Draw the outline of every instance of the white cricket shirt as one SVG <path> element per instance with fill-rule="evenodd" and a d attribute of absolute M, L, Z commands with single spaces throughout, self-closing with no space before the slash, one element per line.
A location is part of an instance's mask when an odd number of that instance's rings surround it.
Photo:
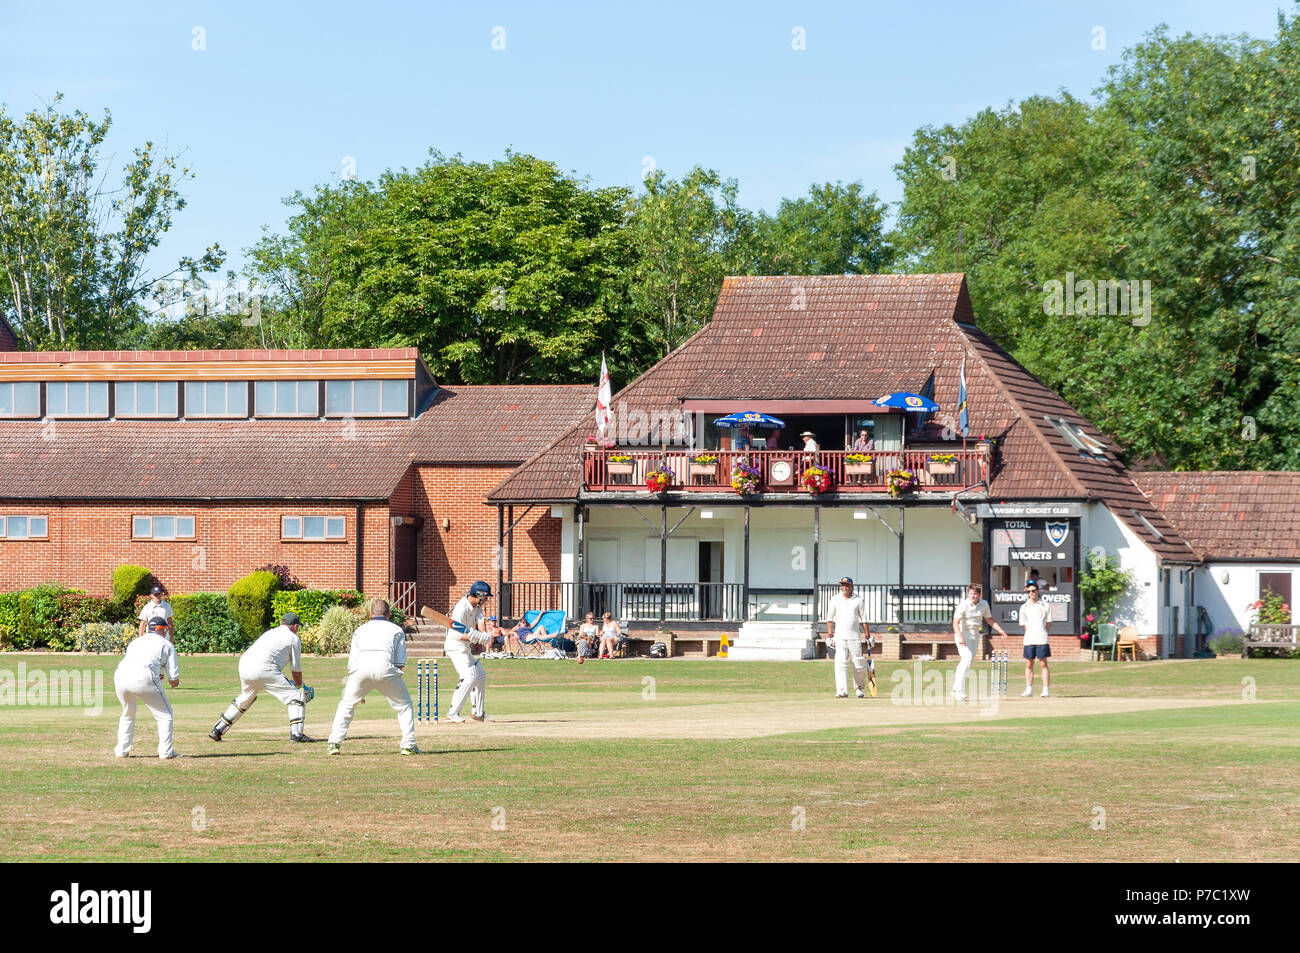
<path fill-rule="evenodd" d="M 287 663 L 293 672 L 301 672 L 301 642 L 299 637 L 286 626 L 282 625 L 263 633 L 246 651 L 241 659 L 241 665 L 247 664 L 251 668 L 264 668 L 271 671 L 282 671 Z"/>
<path fill-rule="evenodd" d="M 1024 645 L 1046 645 L 1050 643 L 1047 632 L 1050 610 L 1046 604 L 1041 602 L 1035 603 L 1026 601 L 1019 610 L 1019 620 L 1024 629 Z"/>
<path fill-rule="evenodd" d="M 982 598 L 973 603 L 967 596 L 956 608 L 953 621 L 960 624 L 963 635 L 974 638 L 980 634 L 980 627 L 984 618 L 991 616 L 991 610 L 987 601 Z"/>
<path fill-rule="evenodd" d="M 863 638 L 861 623 L 867 621 L 863 598 L 857 595 L 847 598 L 841 593 L 837 593 L 830 601 L 827 620 L 833 623 L 833 637 L 837 639 L 844 638 Z"/>
<path fill-rule="evenodd" d="M 406 662 L 406 640 L 404 631 L 398 626 L 390 621 L 380 618 L 375 618 L 363 624 L 355 631 L 352 639 L 348 665 L 349 672 L 357 670 L 363 665 L 367 668 L 371 668 L 375 656 L 381 655 L 395 666 L 404 666 Z"/>
<path fill-rule="evenodd" d="M 131 641 L 122 660 L 117 667 L 119 671 L 149 672 L 151 678 L 156 679 L 165 666 L 168 678 L 174 680 L 179 678 L 179 665 L 175 649 L 167 639 L 155 632 L 147 632 Z"/>

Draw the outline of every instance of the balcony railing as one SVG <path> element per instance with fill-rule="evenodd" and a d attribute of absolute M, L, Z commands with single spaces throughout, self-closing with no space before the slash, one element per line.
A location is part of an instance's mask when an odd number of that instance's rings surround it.
<path fill-rule="evenodd" d="M 599 617 L 608 610 L 619 621 L 671 622 L 820 621 L 827 618 L 830 600 L 840 591 L 837 584 L 822 584 L 816 588 L 750 587 L 747 602 L 741 582 L 669 583 L 662 588 L 658 582 L 552 582 L 504 581 L 500 597 L 500 615 L 513 620 L 532 610 L 564 610 L 570 619 L 577 622 L 589 611 Z M 876 624 L 931 625 L 950 627 L 954 610 L 966 591 L 964 584 L 904 586 L 901 600 L 897 584 L 866 584 L 855 587 L 855 593 L 864 597 L 869 622 Z"/>
<path fill-rule="evenodd" d="M 706 451 L 716 459 L 711 463 L 693 462 L 704 451 L 672 450 L 599 450 L 586 450 L 583 460 L 585 490 L 601 492 L 646 492 L 645 478 L 650 471 L 657 468 L 673 474 L 668 492 L 732 492 L 732 478 L 737 467 L 743 464 L 758 469 L 757 493 L 806 493 L 799 480 L 806 468 L 816 465 L 830 472 L 830 492 L 851 493 L 887 493 L 889 473 L 902 469 L 915 474 L 915 492 L 949 492 L 985 481 L 988 476 L 988 453 L 980 449 L 919 449 L 856 452 L 852 451 Z M 848 461 L 849 455 L 867 457 L 865 461 Z"/>

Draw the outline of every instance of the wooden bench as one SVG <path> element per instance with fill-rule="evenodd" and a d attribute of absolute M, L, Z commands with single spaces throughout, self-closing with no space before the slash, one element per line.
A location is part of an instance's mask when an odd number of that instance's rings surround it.
<path fill-rule="evenodd" d="M 1242 658 L 1248 658 L 1251 648 L 1271 648 L 1293 650 L 1300 648 L 1300 625 L 1257 623 L 1252 624 L 1243 641 Z"/>

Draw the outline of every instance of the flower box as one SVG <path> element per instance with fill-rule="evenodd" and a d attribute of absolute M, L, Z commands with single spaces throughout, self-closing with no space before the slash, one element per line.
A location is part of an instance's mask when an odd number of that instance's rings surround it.
<path fill-rule="evenodd" d="M 957 471 L 957 465 L 956 461 L 949 462 L 945 463 L 930 461 L 927 466 L 928 472 L 933 475 L 955 475 Z"/>
<path fill-rule="evenodd" d="M 874 476 L 875 470 L 875 463 L 871 460 L 863 462 L 845 462 L 845 472 L 847 476 L 854 477 L 870 477 Z"/>
<path fill-rule="evenodd" d="M 611 462 L 607 464 L 607 471 L 610 476 L 631 476 L 633 469 L 633 463 L 629 462 L 623 462 L 617 463 Z"/>
<path fill-rule="evenodd" d="M 691 462 L 688 466 L 690 478 L 694 479 L 698 477 L 706 478 L 709 483 L 718 483 L 718 463 L 698 463 Z"/>

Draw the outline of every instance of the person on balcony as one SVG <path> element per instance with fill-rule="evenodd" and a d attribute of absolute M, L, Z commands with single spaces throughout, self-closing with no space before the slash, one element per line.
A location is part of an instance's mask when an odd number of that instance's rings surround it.
<path fill-rule="evenodd" d="M 857 438 L 853 443 L 851 449 L 856 452 L 865 452 L 874 450 L 874 440 L 867 429 L 862 429 Z"/>
<path fill-rule="evenodd" d="M 815 439 L 815 435 L 809 431 L 804 431 L 801 436 L 804 442 L 803 448 L 806 453 L 815 453 L 820 449 Z"/>
<path fill-rule="evenodd" d="M 733 450 L 748 450 L 752 448 L 752 437 L 750 429 L 747 425 L 743 425 L 738 428 L 735 438 L 733 440 Z"/>

